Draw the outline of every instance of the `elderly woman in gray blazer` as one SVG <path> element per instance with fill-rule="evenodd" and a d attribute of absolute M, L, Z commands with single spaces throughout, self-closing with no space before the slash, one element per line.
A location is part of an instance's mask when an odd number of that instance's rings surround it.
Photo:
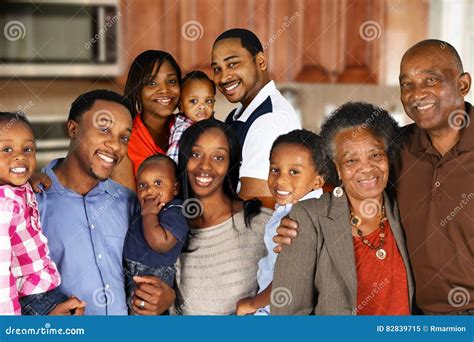
<path fill-rule="evenodd" d="M 307 200 L 294 205 L 289 217 L 298 223 L 298 235 L 278 256 L 275 269 L 271 299 L 271 315 L 407 315 L 411 313 L 412 301 L 414 287 L 402 229 L 397 207 L 390 184 L 390 170 L 398 155 L 397 133 L 399 127 L 387 111 L 370 104 L 358 102 L 344 104 L 333 112 L 320 129 L 325 145 L 324 152 L 328 160 L 326 173 L 329 180 L 337 181 L 338 185 L 332 193 L 326 193 L 319 199 Z"/>

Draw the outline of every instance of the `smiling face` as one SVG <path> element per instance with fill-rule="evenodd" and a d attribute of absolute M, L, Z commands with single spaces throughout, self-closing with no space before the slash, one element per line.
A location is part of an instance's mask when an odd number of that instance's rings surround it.
<path fill-rule="evenodd" d="M 127 108 L 118 103 L 102 100 L 96 100 L 91 108 L 81 116 L 78 122 L 71 120 L 68 123 L 68 127 L 69 135 L 72 140 L 70 149 L 68 154 L 68 158 L 75 160 L 80 168 L 78 172 L 82 171 L 88 176 L 98 180 L 106 180 L 110 175 L 115 166 L 120 162 L 127 152 L 127 148 L 131 133 L 132 123 L 131 115 Z M 104 121 L 96 122 L 98 117 L 97 113 L 106 113 L 110 120 L 109 122 Z"/>
<path fill-rule="evenodd" d="M 8 184 L 14 186 L 20 186 L 26 183 L 36 168 L 35 145 L 35 140 L 32 131 L 25 123 L 18 121 L 11 125 L 7 122 L 0 122 L 1 133 L 0 134 L 0 185 Z"/>
<path fill-rule="evenodd" d="M 301 145 L 282 143 L 275 147 L 270 157 L 270 167 L 268 179 L 268 186 L 273 196 L 278 204 L 283 205 L 290 203 L 295 203 L 312 190 L 321 188 L 324 182 L 312 160 L 311 151 Z"/>
<path fill-rule="evenodd" d="M 370 198 L 380 199 L 387 184 L 389 173 L 389 164 L 383 140 L 375 136 L 371 131 L 360 126 L 353 129 L 344 130 L 336 134 L 333 140 L 333 146 L 335 154 L 334 162 L 338 173 L 348 197 L 351 202 L 360 201 Z"/>
<path fill-rule="evenodd" d="M 176 108 L 180 95 L 180 90 L 177 72 L 169 62 L 165 60 L 157 71 L 157 66 L 154 67 L 152 73 L 149 78 L 143 81 L 143 88 L 141 92 L 141 102 L 144 114 L 150 114 L 165 117 L 171 115 Z"/>
<path fill-rule="evenodd" d="M 435 131 L 449 128 L 448 119 L 450 114 L 457 110 L 464 110 L 464 98 L 469 88 L 466 82 L 470 83 L 469 74 L 462 75 L 451 54 L 438 46 L 426 46 L 410 49 L 404 56 L 401 63 L 399 82 L 400 81 L 401 100 L 406 113 L 421 128 L 431 131 Z"/>
<path fill-rule="evenodd" d="M 174 199 L 174 197 L 178 194 L 179 188 L 179 184 L 175 178 L 175 170 L 170 160 L 162 159 L 149 162 L 147 166 L 145 166 L 137 176 L 137 195 L 141 203 L 151 201 L 158 199 L 160 203 L 167 203 Z"/>
<path fill-rule="evenodd" d="M 181 90 L 181 96 L 179 104 L 180 109 L 186 116 L 188 118 L 196 122 L 210 118 L 213 114 L 215 99 L 214 89 L 209 81 L 198 79 L 189 79 L 184 85 Z"/>
<path fill-rule="evenodd" d="M 187 165 L 187 171 L 189 183 L 195 196 L 199 198 L 210 196 L 217 192 L 223 192 L 223 183 L 228 171 L 230 158 L 228 141 L 224 133 L 219 128 L 211 128 L 202 133 L 196 141 L 192 148 Z"/>
<path fill-rule="evenodd" d="M 242 46 L 239 38 L 230 38 L 218 41 L 213 47 L 212 56 L 212 66 L 214 73 L 214 81 L 219 90 L 230 102 L 235 103 L 240 102 L 246 107 L 258 93 L 268 80 L 264 75 L 266 72 L 266 61 L 262 52 L 253 57 L 250 52 Z"/>

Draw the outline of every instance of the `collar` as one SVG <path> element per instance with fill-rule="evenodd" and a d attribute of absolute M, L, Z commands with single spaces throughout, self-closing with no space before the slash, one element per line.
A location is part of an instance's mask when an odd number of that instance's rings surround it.
<path fill-rule="evenodd" d="M 317 189 L 311 191 L 297 201 L 300 202 L 309 199 L 315 198 L 319 198 L 322 196 L 323 192 L 323 190 L 321 189 Z M 275 205 L 275 211 L 281 211 L 288 207 L 291 208 L 293 204 L 294 203 L 289 203 L 284 205 L 276 204 Z"/>
<path fill-rule="evenodd" d="M 106 192 L 111 195 L 116 195 L 112 188 L 111 180 L 109 179 L 101 181 L 84 196 L 83 196 L 72 190 L 68 188 L 63 186 L 59 181 L 53 169 L 59 164 L 63 162 L 65 158 L 61 158 L 51 161 L 43 170 L 49 177 L 53 185 L 45 192 L 55 192 L 65 196 L 80 197 L 84 197 L 99 194 Z"/>
<path fill-rule="evenodd" d="M 241 113 L 243 107 L 240 103 L 240 105 L 235 112 L 233 116 L 233 120 L 236 120 L 245 122 L 250 116 L 267 98 L 273 94 L 278 91 L 275 85 L 274 81 L 271 80 L 262 88 L 254 98 L 246 109 Z"/>
<path fill-rule="evenodd" d="M 182 123 L 186 123 L 193 124 L 194 122 L 194 121 L 186 117 L 185 114 L 180 112 L 181 113 L 176 114 L 175 116 L 174 125 L 177 125 Z"/>
<path fill-rule="evenodd" d="M 35 201 L 35 198 L 34 193 L 31 186 L 28 181 L 25 184 L 18 186 L 7 184 L 0 185 L 0 188 L 5 189 L 9 189 L 13 192 L 18 195 L 21 194 L 21 195 L 25 194 L 27 201 L 27 203 L 30 203 L 31 201 Z"/>
<path fill-rule="evenodd" d="M 473 115 L 472 105 L 466 101 L 465 104 L 465 111 L 469 117 L 467 126 L 461 130 L 461 135 L 459 140 L 454 148 L 458 151 L 469 151 L 474 150 L 474 123 L 471 123 L 471 119 L 473 119 L 474 113 Z M 421 129 L 415 126 L 415 131 L 412 142 L 410 148 L 410 152 L 416 153 L 425 151 L 430 152 L 437 153 L 431 142 L 428 134 L 425 129 Z"/>

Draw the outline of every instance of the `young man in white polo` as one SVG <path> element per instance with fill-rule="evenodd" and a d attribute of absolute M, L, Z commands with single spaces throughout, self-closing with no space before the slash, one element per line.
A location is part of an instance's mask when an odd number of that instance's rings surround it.
<path fill-rule="evenodd" d="M 214 42 L 212 52 L 212 66 L 214 73 L 214 81 L 222 94 L 232 103 L 240 103 L 239 107 L 233 110 L 226 119 L 226 123 L 230 124 L 236 133 L 242 146 L 242 164 L 240 170 L 240 185 L 239 196 L 244 199 L 256 197 L 260 198 L 267 207 L 273 208 L 274 203 L 267 185 L 269 166 L 269 154 L 272 144 L 277 137 L 290 131 L 301 128 L 301 125 L 294 109 L 282 95 L 268 75 L 266 58 L 263 52 L 262 44 L 254 33 L 245 29 L 236 28 L 223 32 Z"/>

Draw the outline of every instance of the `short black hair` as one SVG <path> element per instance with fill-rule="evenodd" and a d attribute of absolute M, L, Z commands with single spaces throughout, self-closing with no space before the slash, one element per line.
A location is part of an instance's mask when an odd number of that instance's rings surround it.
<path fill-rule="evenodd" d="M 421 41 L 410 47 L 402 58 L 402 62 L 405 56 L 405 55 L 414 51 L 428 47 L 436 47 L 447 52 L 450 55 L 454 62 L 457 70 L 461 73 L 464 73 L 463 65 L 460 57 L 456 49 L 448 42 L 436 39 L 427 39 Z"/>
<path fill-rule="evenodd" d="M 308 130 L 304 129 L 297 129 L 288 133 L 278 136 L 274 142 L 271 148 L 270 153 L 270 158 L 276 146 L 283 144 L 287 144 L 300 146 L 307 149 L 309 153 L 310 151 L 312 161 L 316 171 L 324 178 L 326 166 L 325 168 L 326 161 L 324 156 L 322 140 L 317 134 Z"/>
<path fill-rule="evenodd" d="M 168 156 L 164 154 L 154 154 L 154 155 L 147 157 L 140 165 L 137 171 L 137 175 L 141 173 L 145 167 L 154 162 L 157 161 L 163 160 L 168 162 L 172 165 L 174 172 L 175 181 L 179 180 L 178 179 L 178 169 L 176 164 L 174 160 Z"/>
<path fill-rule="evenodd" d="M 398 124 L 386 110 L 375 105 L 363 102 L 348 102 L 335 109 L 323 123 L 321 127 L 320 135 L 323 142 L 323 149 L 328 161 L 327 168 L 329 183 L 336 184 L 338 179 L 336 170 L 333 161 L 335 157 L 334 144 L 334 138 L 340 132 L 349 129 L 355 129 L 354 134 L 357 134 L 357 130 L 368 129 L 375 136 L 383 140 L 390 165 L 391 170 L 389 171 L 390 177 L 394 175 L 393 168 L 398 159 L 401 145 L 400 128 Z"/>
<path fill-rule="evenodd" d="M 260 41 L 256 35 L 251 31 L 246 29 L 240 28 L 234 28 L 228 30 L 224 32 L 218 36 L 213 44 L 213 48 L 220 41 L 226 39 L 237 38 L 241 40 L 242 47 L 246 49 L 253 56 L 257 55 L 258 53 L 263 52 L 263 47 Z"/>
<path fill-rule="evenodd" d="M 80 95 L 74 101 L 71 106 L 69 114 L 68 120 L 72 120 L 78 122 L 84 113 L 91 109 L 96 100 L 101 100 L 113 102 L 120 104 L 125 107 L 129 111 L 131 115 L 133 109 L 130 101 L 124 96 L 112 91 L 104 89 L 100 89 L 87 92 Z"/>
<path fill-rule="evenodd" d="M 215 96 L 216 92 L 216 86 L 213 80 L 211 80 L 205 72 L 199 70 L 195 70 L 190 72 L 185 75 L 181 82 L 181 88 L 183 88 L 188 81 L 193 80 L 201 80 L 206 81 L 210 83 L 214 93 Z"/>
<path fill-rule="evenodd" d="M 5 130 L 6 130 L 12 127 L 15 123 L 20 122 L 25 124 L 31 131 L 34 136 L 34 131 L 32 126 L 31 124 L 24 113 L 20 111 L 15 111 L 17 112 L 0 112 L 0 125 L 1 123 L 0 132 L 0 136 L 4 134 Z M 7 123 L 4 125 L 2 124 Z"/>
<path fill-rule="evenodd" d="M 133 106 L 132 112 L 132 117 L 134 117 L 138 114 L 136 110 L 137 104 L 140 103 L 141 93 L 145 83 L 153 76 L 152 74 L 155 67 L 156 66 L 157 73 L 165 61 L 169 62 L 177 74 L 178 84 L 180 84 L 182 76 L 180 67 L 172 55 L 164 51 L 156 50 L 147 50 L 138 55 L 134 60 L 129 70 L 124 92 L 127 97 L 131 102 Z"/>

